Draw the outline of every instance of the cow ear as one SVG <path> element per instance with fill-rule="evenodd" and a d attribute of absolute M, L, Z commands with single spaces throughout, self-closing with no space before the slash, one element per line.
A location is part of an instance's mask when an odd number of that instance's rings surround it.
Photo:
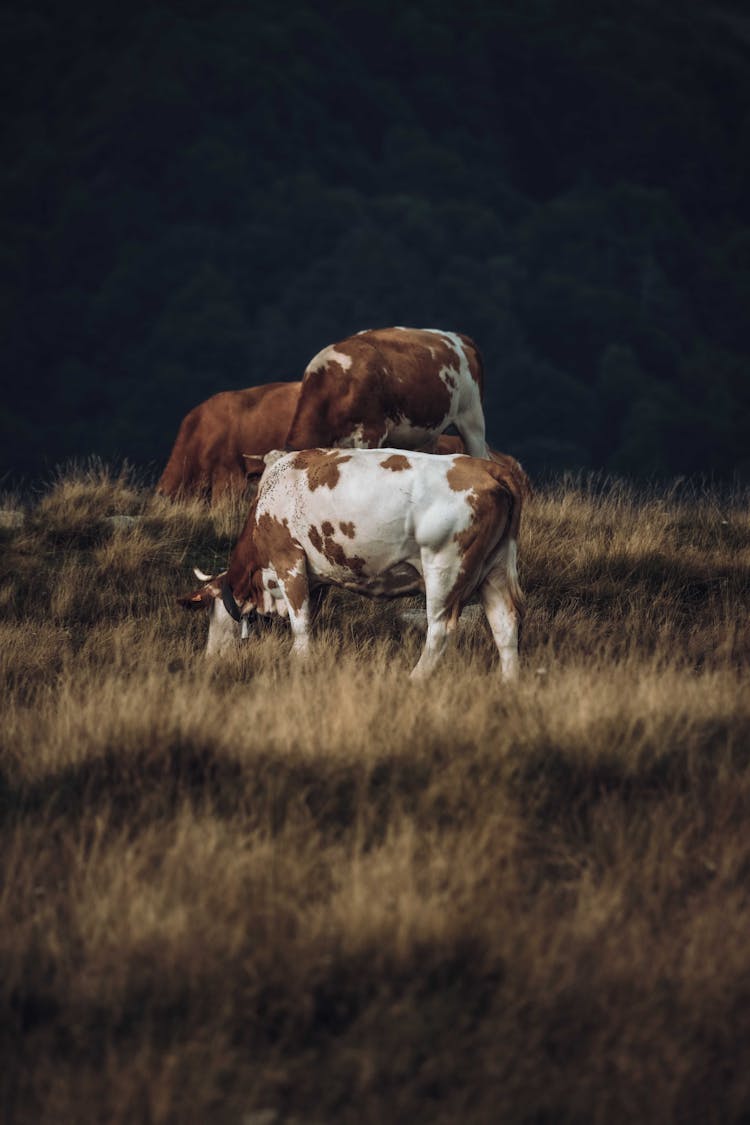
<path fill-rule="evenodd" d="M 264 472 L 265 464 L 263 455 L 247 454 L 241 454 L 245 460 L 245 470 L 247 476 L 259 476 Z"/>
<path fill-rule="evenodd" d="M 209 604 L 213 599 L 213 595 L 207 590 L 202 588 L 192 594 L 176 598 L 179 605 L 187 609 L 200 609 Z"/>

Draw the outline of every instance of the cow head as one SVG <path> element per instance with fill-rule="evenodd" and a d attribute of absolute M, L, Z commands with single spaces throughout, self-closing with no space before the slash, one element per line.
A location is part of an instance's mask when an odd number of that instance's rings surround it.
<path fill-rule="evenodd" d="M 188 609 L 198 609 L 207 608 L 209 612 L 209 628 L 206 652 L 207 656 L 221 654 L 232 648 L 236 642 L 247 637 L 250 617 L 256 612 L 253 602 L 249 600 L 240 605 L 236 602 L 227 578 L 227 573 L 223 572 L 215 576 L 209 576 L 194 567 L 195 576 L 202 582 L 201 587 L 191 594 L 177 599 L 179 604 Z"/>

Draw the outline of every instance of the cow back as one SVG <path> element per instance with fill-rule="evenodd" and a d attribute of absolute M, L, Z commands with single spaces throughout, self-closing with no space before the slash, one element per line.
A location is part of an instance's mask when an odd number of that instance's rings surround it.
<path fill-rule="evenodd" d="M 297 409 L 287 436 L 286 448 L 299 449 L 327 446 L 370 448 L 391 444 L 406 448 L 419 448 L 449 425 L 468 395 L 478 399 L 480 414 L 483 385 L 483 368 L 480 353 L 470 337 L 426 329 L 389 328 L 365 331 L 324 349 L 308 364 L 303 378 Z"/>

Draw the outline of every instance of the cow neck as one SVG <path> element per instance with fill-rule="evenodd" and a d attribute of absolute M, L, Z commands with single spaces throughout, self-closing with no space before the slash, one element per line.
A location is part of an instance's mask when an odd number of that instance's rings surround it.
<path fill-rule="evenodd" d="M 259 569 L 259 558 L 254 536 L 257 501 L 257 497 L 251 505 L 245 525 L 231 555 L 227 576 L 227 580 L 236 600 L 240 601 L 247 598 L 251 587 L 253 573 Z"/>

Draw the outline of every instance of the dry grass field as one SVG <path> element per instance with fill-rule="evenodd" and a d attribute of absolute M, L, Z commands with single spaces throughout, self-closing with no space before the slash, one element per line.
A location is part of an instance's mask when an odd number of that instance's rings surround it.
<path fill-rule="evenodd" d="M 494 649 L 482 623 L 471 621 L 434 680 L 417 686 L 407 679 L 421 643 L 418 631 L 401 626 L 394 608 L 334 594 L 324 609 L 311 664 L 291 665 L 288 632 L 274 624 L 221 663 L 203 659 L 206 620 L 178 609 L 174 598 L 192 589 L 191 565 L 214 571 L 224 564 L 244 513 L 239 500 L 218 509 L 158 502 L 128 477 L 95 467 L 65 473 L 29 506 L 23 527 L 2 529 L 0 788 L 0 1119 L 6 1123 L 95 1125 L 129 1123 L 520 1123 L 747 1122 L 750 1118 L 750 509 L 747 494 L 722 495 L 686 487 L 640 494 L 610 482 L 567 481 L 541 491 L 527 507 L 519 557 L 527 604 L 520 684 L 510 689 L 496 677 Z"/>

